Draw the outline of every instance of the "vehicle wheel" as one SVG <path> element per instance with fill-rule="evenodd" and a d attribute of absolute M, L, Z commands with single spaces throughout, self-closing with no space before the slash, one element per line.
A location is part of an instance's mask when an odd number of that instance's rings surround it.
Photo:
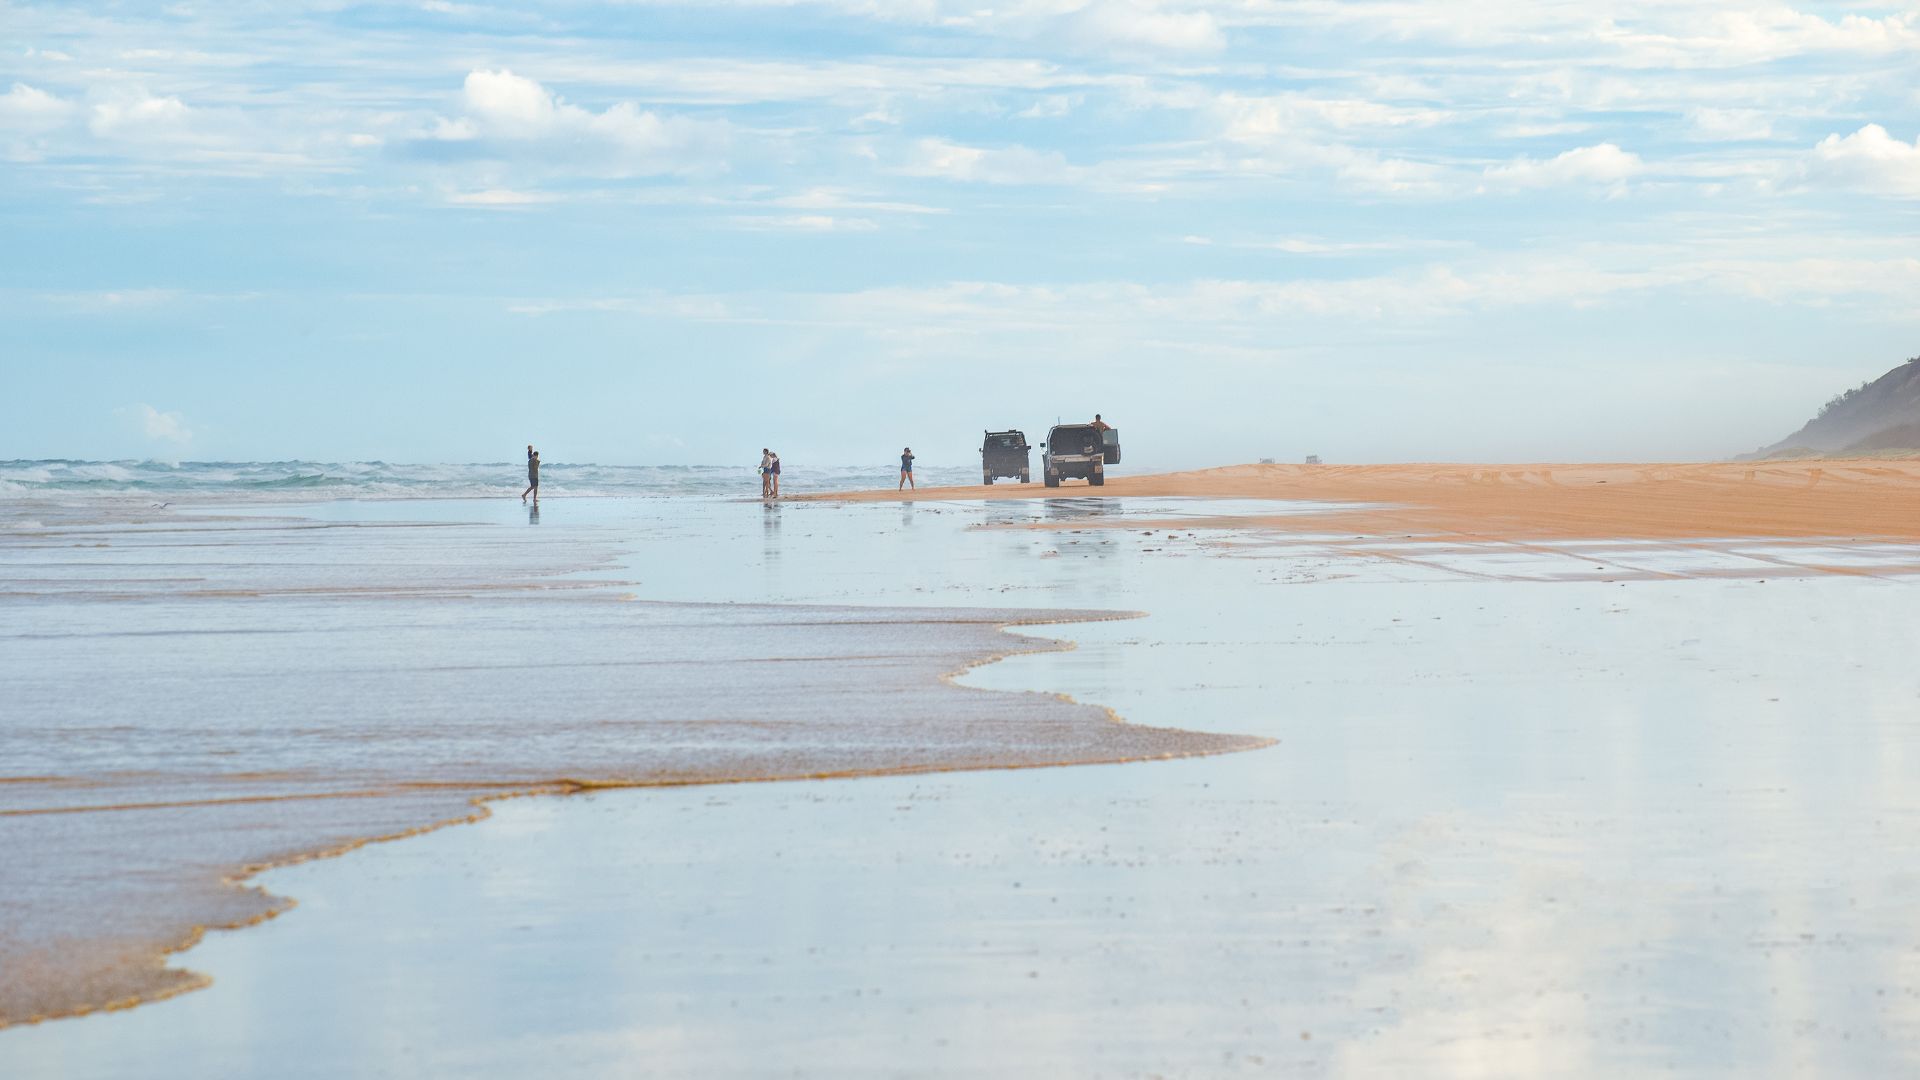
<path fill-rule="evenodd" d="M 1019 482 L 1025 484 L 1030 482 L 1030 473 L 1023 469 L 1019 475 Z"/>
<path fill-rule="evenodd" d="M 993 474 L 988 472 L 986 480 L 979 481 L 989 487 L 993 487 Z"/>
<path fill-rule="evenodd" d="M 1104 476 L 1103 472 L 1094 472 L 1089 476 L 1088 481 L 1091 486 L 1104 486 Z"/>
<path fill-rule="evenodd" d="M 1056 488 L 1060 486 L 1060 479 L 1056 474 L 1048 473 L 1043 477 L 1044 486 L 1050 488 Z"/>

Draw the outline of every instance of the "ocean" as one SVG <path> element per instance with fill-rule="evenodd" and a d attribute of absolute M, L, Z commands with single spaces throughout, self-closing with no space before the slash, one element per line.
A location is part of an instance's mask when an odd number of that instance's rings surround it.
<path fill-rule="evenodd" d="M 1105 708 L 1044 694 L 992 694 L 958 688 L 948 675 L 1037 645 L 999 627 L 1113 616 L 983 586 L 964 605 L 946 589 L 914 604 L 915 584 L 977 570 L 998 547 L 1026 553 L 1038 540 L 1010 533 L 994 546 L 975 544 L 942 507 L 761 500 L 752 470 L 550 465 L 545 508 L 520 502 L 517 466 L 34 461 L 6 463 L 0 523 L 0 850 L 0 1027 L 181 993 L 206 981 L 162 956 L 210 926 L 244 926 L 283 909 L 284 901 L 232 884 L 252 869 L 485 814 L 478 800 L 519 792 L 1145 759 L 1259 746 L 1261 739 L 1115 724 Z M 769 575 L 784 565 L 822 599 L 807 605 L 780 601 Z M 796 473 L 816 485 L 891 482 L 873 469 Z M 994 517 L 1043 520 L 1075 509 L 1014 499 Z M 873 567 L 895 583 L 924 561 L 912 583 L 876 597 Z M 902 527 L 902 508 L 927 528 Z"/>
<path fill-rule="evenodd" d="M 519 494 L 526 481 L 523 461 L 452 464 L 308 461 L 230 462 L 40 459 L 0 461 L 0 497 L 148 496 L 200 501 L 282 503 L 332 499 L 480 498 Z M 754 467 L 726 465 L 609 465 L 555 461 L 542 464 L 542 494 L 546 497 L 710 495 L 758 496 L 758 477 Z M 888 466 L 814 467 L 784 464 L 782 493 L 890 487 L 898 483 L 898 471 Z M 972 466 L 920 466 L 916 478 L 928 487 L 978 483 L 979 470 Z"/>

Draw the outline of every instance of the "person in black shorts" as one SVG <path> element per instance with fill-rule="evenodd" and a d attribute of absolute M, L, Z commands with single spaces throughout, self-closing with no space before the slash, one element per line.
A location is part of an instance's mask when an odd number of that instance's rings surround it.
<path fill-rule="evenodd" d="M 903 448 L 900 472 L 900 483 L 897 490 L 912 486 L 917 492 L 917 485 L 914 481 L 913 472 L 913 466 L 914 456 L 910 448 Z"/>
<path fill-rule="evenodd" d="M 540 456 L 537 451 L 529 444 L 527 452 L 528 487 L 523 491 L 522 500 L 526 501 L 529 494 L 537 501 L 538 497 Z"/>

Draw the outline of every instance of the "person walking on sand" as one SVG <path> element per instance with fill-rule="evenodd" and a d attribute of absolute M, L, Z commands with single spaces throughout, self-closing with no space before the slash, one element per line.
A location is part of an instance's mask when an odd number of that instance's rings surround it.
<path fill-rule="evenodd" d="M 769 448 L 763 448 L 761 461 L 758 470 L 762 479 L 762 494 L 763 498 L 769 497 L 772 492 L 773 475 L 772 466 L 775 458 Z"/>
<path fill-rule="evenodd" d="M 522 495 L 522 499 L 525 503 L 530 493 L 536 503 L 538 498 L 540 454 L 529 444 L 527 461 L 528 479 L 529 483 L 527 488 Z"/>
<path fill-rule="evenodd" d="M 911 448 L 904 448 L 901 458 L 900 481 L 897 490 L 912 486 L 917 492 L 917 485 L 914 480 L 913 473 L 913 465 L 914 457 Z"/>

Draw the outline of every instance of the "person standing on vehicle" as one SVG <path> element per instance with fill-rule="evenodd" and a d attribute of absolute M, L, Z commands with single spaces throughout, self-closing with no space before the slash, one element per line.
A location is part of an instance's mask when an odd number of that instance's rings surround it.
<path fill-rule="evenodd" d="M 917 485 L 914 480 L 913 473 L 913 467 L 914 455 L 909 447 L 903 449 L 901 459 L 900 482 L 896 489 L 899 490 L 911 486 L 917 491 Z"/>
<path fill-rule="evenodd" d="M 1111 429 L 1111 425 L 1104 422 L 1100 414 L 1096 414 L 1090 426 L 1099 431 L 1106 431 Z"/>

